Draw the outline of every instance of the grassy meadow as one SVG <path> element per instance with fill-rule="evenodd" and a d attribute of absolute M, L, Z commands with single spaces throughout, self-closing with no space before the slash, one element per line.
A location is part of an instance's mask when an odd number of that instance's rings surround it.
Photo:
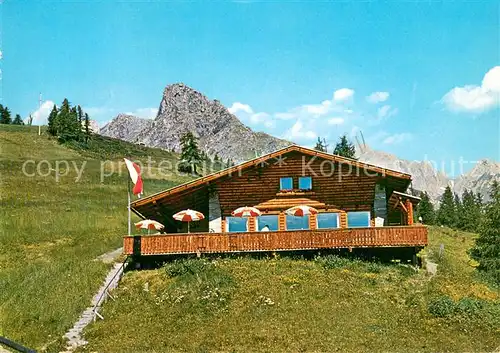
<path fill-rule="evenodd" d="M 122 237 L 127 231 L 127 175 L 124 166 L 120 175 L 118 162 L 121 157 L 128 156 L 141 161 L 150 155 L 156 163 L 163 159 L 176 163 L 176 155 L 157 149 L 150 149 L 111 139 L 96 137 L 88 146 L 62 146 L 45 135 L 38 136 L 38 127 L 0 125 L 0 179 L 1 185 L 0 232 L 0 334 L 40 351 L 57 351 L 63 344 L 61 337 L 86 307 L 102 282 L 109 267 L 103 263 L 95 260 L 98 256 L 121 246 Z M 170 177 L 166 180 L 155 175 L 150 179 L 145 175 L 145 194 L 159 191 L 190 179 L 187 177 Z M 101 161 L 111 159 L 103 167 L 108 176 L 101 181 Z M 25 161 L 33 161 L 25 165 L 26 176 L 23 170 Z M 81 179 L 76 180 L 81 170 Z M 36 165 L 40 166 L 37 174 Z M 113 166 L 115 173 L 111 175 Z"/>
<path fill-rule="evenodd" d="M 80 348 L 80 352 L 251 351 L 338 351 L 347 352 L 400 351 L 423 352 L 448 351 L 491 351 L 500 346 L 500 309 L 498 289 L 490 287 L 479 278 L 467 253 L 476 235 L 442 228 L 430 228 L 430 244 L 422 255 L 438 263 L 438 273 L 434 277 L 399 264 L 383 264 L 325 255 L 316 259 L 296 257 L 215 257 L 172 262 L 159 269 L 127 272 L 115 293 L 117 301 L 108 301 L 102 311 L 105 319 L 89 326 L 84 333 L 90 345 Z M 119 159 L 125 155 L 142 161 L 149 156 L 153 159 L 152 175 L 145 175 L 145 194 L 156 192 L 190 179 L 171 175 L 166 178 L 159 177 L 160 159 L 176 163 L 177 155 L 96 136 L 88 146 L 77 144 L 62 146 L 44 135 L 38 136 L 36 127 L 0 126 L 0 334 L 42 352 L 57 352 L 65 345 L 62 336 L 89 303 L 110 266 L 96 260 L 99 255 L 118 248 L 127 229 L 126 196 L 127 175 Z M 445 249 L 443 257 L 438 255 L 441 243 Z M 108 176 L 101 181 L 101 168 Z M 40 165 L 40 173 L 36 173 L 35 165 Z"/>
<path fill-rule="evenodd" d="M 472 244 L 475 235 L 437 227 L 430 229 L 430 245 L 423 256 L 431 258 L 438 263 L 438 274 L 433 277 L 404 265 L 375 263 L 329 255 L 310 259 L 295 257 L 262 258 L 248 257 L 222 257 L 172 262 L 159 269 L 127 272 L 115 293 L 117 301 L 108 301 L 102 312 L 105 319 L 87 328 L 86 337 L 91 343 L 80 350 L 86 352 L 157 352 L 178 351 L 201 352 L 217 351 L 244 352 L 295 352 L 304 351 L 375 352 L 380 351 L 429 352 L 492 351 L 500 345 L 500 303 L 497 289 L 489 287 L 478 278 L 466 251 Z M 445 245 L 444 256 L 438 257 L 440 243 Z"/>

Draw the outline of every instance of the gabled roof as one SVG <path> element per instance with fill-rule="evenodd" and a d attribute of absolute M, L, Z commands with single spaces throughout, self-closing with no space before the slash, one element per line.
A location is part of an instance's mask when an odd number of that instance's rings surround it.
<path fill-rule="evenodd" d="M 231 175 L 248 168 L 261 164 L 266 161 L 290 152 L 298 152 L 313 157 L 317 157 L 339 163 L 348 164 L 358 168 L 381 174 L 382 175 L 404 180 L 409 184 L 411 180 L 411 175 L 404 173 L 376 166 L 352 159 L 331 154 L 296 145 L 290 146 L 240 164 L 211 174 L 157 193 L 148 196 L 135 201 L 130 204 L 133 207 L 141 206 L 173 194 L 191 189 L 208 183 L 220 178 Z"/>
<path fill-rule="evenodd" d="M 409 200 L 412 204 L 417 205 L 421 200 L 421 198 L 419 197 L 404 193 L 396 191 L 393 191 L 388 201 L 389 207 L 394 209 L 398 207 L 400 203 L 400 201 L 404 201 Z"/>

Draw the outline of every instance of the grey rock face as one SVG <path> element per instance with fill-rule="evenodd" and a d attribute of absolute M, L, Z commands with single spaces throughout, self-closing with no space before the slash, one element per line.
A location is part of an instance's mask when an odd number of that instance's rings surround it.
<path fill-rule="evenodd" d="M 450 186 L 455 194 L 456 193 L 461 197 L 464 190 L 471 190 L 475 193 L 479 193 L 483 196 L 483 200 L 488 201 L 492 182 L 496 180 L 500 182 L 500 163 L 484 160 L 479 162 L 473 169 L 454 180 L 450 179 L 443 173 L 436 170 L 429 161 L 411 161 L 400 159 L 394 155 L 365 148 L 363 152 L 358 152 L 359 159 L 360 161 L 403 172 L 412 175 L 412 186 L 415 190 L 426 191 L 434 203 L 438 203 L 443 193 L 446 186 Z"/>
<path fill-rule="evenodd" d="M 454 192 L 461 196 L 465 189 L 471 190 L 475 193 L 480 193 L 483 197 L 483 201 L 489 201 L 490 197 L 491 185 L 494 180 L 500 182 L 500 163 L 486 160 L 482 160 L 477 163 L 469 172 L 462 175 L 454 181 L 454 186 L 453 188 Z"/>
<path fill-rule="evenodd" d="M 230 159 L 236 162 L 242 162 L 287 146 L 292 143 L 263 133 L 253 131 L 242 123 L 233 115 L 217 100 L 210 100 L 199 92 L 183 84 L 173 84 L 165 88 L 157 117 L 153 120 L 140 119 L 129 115 L 119 115 L 111 122 L 101 129 L 101 134 L 137 143 L 143 143 L 147 146 L 156 147 L 181 152 L 180 139 L 186 132 L 192 132 L 199 140 L 199 147 L 212 157 L 216 154 L 224 160 Z"/>
<path fill-rule="evenodd" d="M 451 185 L 450 181 L 444 173 L 435 170 L 431 163 L 424 161 L 411 161 L 400 159 L 394 155 L 387 153 L 366 148 L 363 152 L 358 152 L 359 158 L 360 161 L 390 169 L 406 173 L 412 175 L 412 185 L 413 189 L 421 191 L 427 191 L 432 201 L 437 201 L 443 193 L 446 186 Z"/>
<path fill-rule="evenodd" d="M 124 114 L 120 114 L 111 121 L 111 122 L 102 127 L 99 132 L 101 135 L 120 139 L 130 142 L 138 142 L 137 138 L 139 134 L 142 130 L 149 130 L 153 123 L 153 120 L 139 118 L 135 116 L 131 115 Z"/>

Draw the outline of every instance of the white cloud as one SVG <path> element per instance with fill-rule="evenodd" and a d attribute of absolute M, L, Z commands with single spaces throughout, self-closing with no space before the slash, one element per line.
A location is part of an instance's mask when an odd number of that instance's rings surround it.
<path fill-rule="evenodd" d="M 230 108 L 227 110 L 232 114 L 236 114 L 236 113 L 241 111 L 246 113 L 248 114 L 252 114 L 253 112 L 253 110 L 249 105 L 238 102 L 234 102 Z"/>
<path fill-rule="evenodd" d="M 500 66 L 495 66 L 486 73 L 480 86 L 476 85 L 467 85 L 460 87 L 456 87 L 452 89 L 444 95 L 441 101 L 446 107 L 448 109 L 455 112 L 465 112 L 480 113 L 500 105 Z"/>
<path fill-rule="evenodd" d="M 31 113 L 29 114 L 31 115 L 33 119 L 32 124 L 35 125 L 42 125 L 47 124 L 47 119 L 55 103 L 54 102 L 50 100 L 45 100 L 39 108 Z M 27 116 L 24 120 L 25 120 L 25 122 L 29 120 L 29 116 Z"/>
<path fill-rule="evenodd" d="M 285 134 L 285 138 L 291 140 L 301 140 L 305 139 L 306 140 L 315 139 L 317 136 L 315 132 L 311 130 L 305 130 L 302 122 L 298 120 Z"/>
<path fill-rule="evenodd" d="M 389 105 L 384 105 L 378 109 L 377 114 L 379 119 L 386 118 L 396 115 L 398 113 L 398 109 L 397 108 L 393 108 Z"/>
<path fill-rule="evenodd" d="M 152 119 L 156 118 L 156 117 L 158 113 L 158 108 L 138 108 L 134 113 L 133 111 L 132 115 L 135 115 L 141 118 Z"/>
<path fill-rule="evenodd" d="M 350 99 L 354 94 L 354 90 L 347 88 L 343 88 L 339 89 L 334 92 L 333 99 L 336 101 L 344 101 Z"/>
<path fill-rule="evenodd" d="M 328 124 L 331 125 L 340 125 L 344 123 L 344 118 L 340 117 L 333 117 L 328 120 Z"/>
<path fill-rule="evenodd" d="M 384 144 L 398 144 L 412 139 L 412 135 L 409 133 L 399 133 L 388 136 L 383 141 Z"/>
<path fill-rule="evenodd" d="M 302 106 L 302 108 L 305 112 L 310 114 L 319 116 L 327 114 L 330 110 L 330 108 L 332 104 L 332 102 L 328 100 L 324 100 L 321 104 L 314 104 L 306 105 Z"/>
<path fill-rule="evenodd" d="M 292 119 L 296 117 L 295 114 L 291 113 L 277 113 L 273 115 L 278 119 L 283 120 L 287 120 Z"/>
<path fill-rule="evenodd" d="M 386 101 L 389 97 L 390 96 L 389 92 L 379 91 L 371 93 L 366 99 L 369 102 L 374 104 Z"/>

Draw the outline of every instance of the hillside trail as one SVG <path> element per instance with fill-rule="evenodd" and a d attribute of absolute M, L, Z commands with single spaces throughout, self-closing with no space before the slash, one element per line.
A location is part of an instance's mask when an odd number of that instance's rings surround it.
<path fill-rule="evenodd" d="M 93 321 L 95 320 L 96 315 L 99 316 L 98 311 L 103 303 L 110 294 L 107 292 L 117 287 L 119 281 L 126 267 L 126 263 L 119 261 L 123 248 L 119 248 L 99 256 L 94 260 L 101 261 L 107 264 L 112 264 L 111 270 L 109 270 L 103 283 L 93 298 L 90 304 L 83 312 L 70 330 L 62 336 L 68 340 L 65 350 L 59 353 L 68 353 L 72 352 L 78 348 L 87 344 L 82 334 L 84 329 Z"/>

